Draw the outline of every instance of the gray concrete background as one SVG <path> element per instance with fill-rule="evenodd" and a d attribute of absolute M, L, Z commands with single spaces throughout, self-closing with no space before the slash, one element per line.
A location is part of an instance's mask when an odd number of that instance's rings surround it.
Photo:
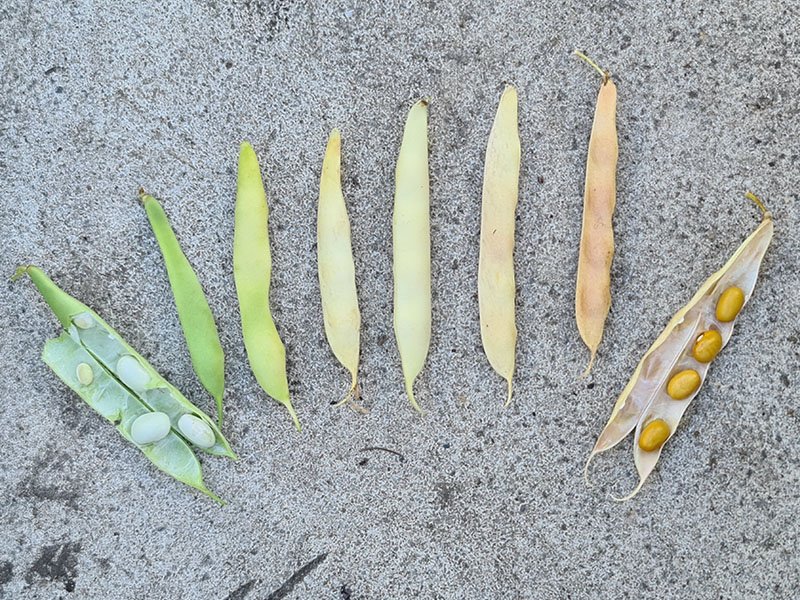
<path fill-rule="evenodd" d="M 1 7 L 0 273 L 31 261 L 100 313 L 200 406 L 213 410 L 191 370 L 160 256 L 135 193 L 141 184 L 161 199 L 217 315 L 228 362 L 225 430 L 242 461 L 203 460 L 208 483 L 231 503 L 223 509 L 158 472 L 50 373 L 38 358 L 43 342 L 58 332 L 57 323 L 29 283 L 0 283 L 4 321 L 0 415 L 0 596 L 8 598 L 266 598 L 313 558 L 328 554 L 273 598 L 793 598 L 799 573 L 798 298 L 798 26 L 796 5 L 789 0 L 647 3 L 541 1 L 528 6 L 474 1 L 410 3 L 176 2 L 137 8 L 135 2 L 11 2 Z M 669 318 L 757 225 L 759 213 L 741 197 L 746 188 L 761 194 L 776 215 L 776 234 L 753 299 L 706 385 L 640 496 L 621 506 L 606 497 L 635 483 L 629 440 L 596 464 L 594 490 L 583 486 L 583 461 L 636 363 Z M 518 85 L 523 156 L 517 251 L 519 348 L 515 403 L 504 411 L 502 381 L 491 370 L 480 348 L 476 289 L 480 190 L 485 143 L 502 86 L 508 80 Z M 431 354 L 416 389 L 428 416 L 415 417 L 404 396 L 391 325 L 391 219 L 394 165 L 406 109 L 422 95 L 430 97 L 434 326 Z M 569 52 L 582 47 L 615 74 L 619 89 L 620 165 L 612 310 L 593 376 L 577 380 L 588 358 L 574 325 L 573 300 L 586 146 L 599 78 Z M 245 362 L 232 275 L 231 252 L 237 147 L 242 139 L 252 140 L 268 178 L 274 270 L 273 310 L 287 347 L 292 395 L 306 430 L 298 436 L 281 408 L 261 393 Z M 317 182 L 327 131 L 335 125 L 343 130 L 345 191 L 352 222 L 363 326 L 361 375 L 368 416 L 328 406 L 348 385 L 324 340 L 314 254 Z M 369 445 L 402 452 L 406 460 L 384 452 L 360 452 Z"/>

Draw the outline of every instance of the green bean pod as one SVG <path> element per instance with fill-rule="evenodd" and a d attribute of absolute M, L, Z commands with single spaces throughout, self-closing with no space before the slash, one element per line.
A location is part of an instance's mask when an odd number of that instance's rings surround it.
<path fill-rule="evenodd" d="M 137 352 L 127 344 L 115 330 L 87 306 L 62 290 L 39 268 L 32 266 L 18 268 L 15 278 L 27 273 L 64 328 L 68 330 L 71 336 L 85 348 L 107 372 L 152 410 L 166 413 L 174 430 L 179 432 L 178 421 L 184 415 L 192 415 L 204 421 L 214 433 L 215 438 L 213 446 L 201 449 L 213 455 L 224 456 L 236 459 L 236 455 L 214 421 L 193 404 L 165 379 Z M 121 361 L 126 363 L 124 370 Z"/>
<path fill-rule="evenodd" d="M 269 301 L 271 270 L 271 257 L 268 232 L 268 205 L 256 153 L 248 142 L 242 142 L 240 150 L 235 211 L 233 262 L 235 282 L 240 309 L 243 337 L 249 363 L 258 383 L 267 394 L 287 409 L 298 431 L 301 427 L 290 398 L 287 379 L 285 349 L 270 312 Z"/>
<path fill-rule="evenodd" d="M 214 318 L 196 274 L 181 248 L 167 217 L 159 202 L 153 197 L 142 192 L 140 196 L 163 257 L 181 326 L 195 373 L 203 386 L 215 400 L 217 412 L 217 425 L 222 428 L 224 384 L 224 355 Z"/>
<path fill-rule="evenodd" d="M 138 448 L 155 466 L 175 479 L 204 493 L 220 504 L 225 503 L 204 484 L 200 463 L 191 448 L 181 436 L 172 430 L 161 440 L 151 444 L 136 444 L 131 437 L 131 425 L 139 417 L 150 412 L 150 408 L 133 395 L 112 376 L 108 374 L 101 364 L 82 346 L 67 333 L 63 333 L 60 337 L 46 341 L 42 355 L 42 359 L 60 379 L 84 400 L 92 409 L 114 424 L 120 435 Z M 89 384 L 82 382 L 78 374 L 81 367 L 91 370 L 92 376 Z"/>

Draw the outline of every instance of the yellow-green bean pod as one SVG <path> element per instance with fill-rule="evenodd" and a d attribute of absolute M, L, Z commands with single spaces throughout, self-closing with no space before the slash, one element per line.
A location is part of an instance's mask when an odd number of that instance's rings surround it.
<path fill-rule="evenodd" d="M 259 384 L 268 395 L 287 409 L 298 432 L 301 428 L 290 398 L 286 370 L 285 348 L 272 318 L 269 303 L 271 268 L 271 256 L 268 233 L 268 205 L 256 153 L 248 142 L 243 142 L 240 149 L 235 212 L 233 264 L 234 276 L 241 316 L 243 338 L 250 366 Z"/>

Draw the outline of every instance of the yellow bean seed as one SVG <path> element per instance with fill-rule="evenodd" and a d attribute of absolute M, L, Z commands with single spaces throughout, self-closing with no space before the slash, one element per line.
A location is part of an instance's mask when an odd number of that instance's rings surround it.
<path fill-rule="evenodd" d="M 674 375 L 667 384 L 667 392 L 670 397 L 676 400 L 682 400 L 692 395 L 699 387 L 701 383 L 701 379 L 699 373 L 692 369 L 686 369 Z"/>
<path fill-rule="evenodd" d="M 744 303 L 744 292 L 738 287 L 733 286 L 726 289 L 721 295 L 717 303 L 716 310 L 716 316 L 719 321 L 724 322 L 730 322 L 738 315 Z"/>
<path fill-rule="evenodd" d="M 663 419 L 656 419 L 645 426 L 641 432 L 638 443 L 639 447 L 646 452 L 651 452 L 660 449 L 670 435 L 670 427 Z"/>
<path fill-rule="evenodd" d="M 703 363 L 707 363 L 713 360 L 721 350 L 722 346 L 722 338 L 719 332 L 715 330 L 710 330 L 701 334 L 697 339 L 693 348 L 692 353 L 693 357 L 699 362 Z"/>

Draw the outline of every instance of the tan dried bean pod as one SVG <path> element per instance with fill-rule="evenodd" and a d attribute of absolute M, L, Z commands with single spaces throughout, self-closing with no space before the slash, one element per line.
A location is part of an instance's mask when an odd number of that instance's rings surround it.
<path fill-rule="evenodd" d="M 614 240 L 612 220 L 616 202 L 616 170 L 618 158 L 618 144 L 616 124 L 616 110 L 617 94 L 616 87 L 608 72 L 603 70 L 587 57 L 576 50 L 575 53 L 601 73 L 603 80 L 597 99 L 592 129 L 589 142 L 585 181 L 583 216 L 577 275 L 575 305 L 576 323 L 582 339 L 590 351 L 590 360 L 582 376 L 587 376 L 592 368 L 603 333 L 605 323 L 611 304 L 610 273 L 614 250 Z"/>

